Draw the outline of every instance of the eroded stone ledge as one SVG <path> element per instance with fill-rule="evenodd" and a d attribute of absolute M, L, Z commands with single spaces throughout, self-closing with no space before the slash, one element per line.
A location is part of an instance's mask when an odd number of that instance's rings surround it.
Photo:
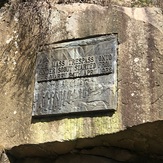
<path fill-rule="evenodd" d="M 163 161 L 163 148 L 162 129 L 163 125 L 162 121 L 157 121 L 157 122 L 145 124 L 129 128 L 127 130 L 117 133 L 109 135 L 98 136 L 94 138 L 86 139 L 80 139 L 72 141 L 62 142 L 55 142 L 39 144 L 26 144 L 14 147 L 6 152 L 10 155 L 14 157 L 19 162 L 28 163 L 26 162 L 35 161 L 39 163 L 45 162 L 48 160 L 57 163 L 61 162 L 66 162 L 67 159 L 72 163 L 74 159 L 79 161 L 84 160 L 88 162 L 95 159 L 103 161 L 111 161 L 111 163 L 115 161 L 127 162 L 131 162 L 136 163 L 145 161 L 149 163 L 159 163 Z"/>

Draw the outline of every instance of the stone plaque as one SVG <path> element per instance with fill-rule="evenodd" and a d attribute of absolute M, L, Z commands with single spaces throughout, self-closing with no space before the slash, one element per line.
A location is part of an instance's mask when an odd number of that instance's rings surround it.
<path fill-rule="evenodd" d="M 108 35 L 104 36 L 81 40 L 57 44 L 53 44 L 50 49 L 51 50 L 41 52 L 38 54 L 36 68 L 34 101 L 33 112 L 33 116 L 53 115 L 66 113 L 70 113 L 92 111 L 112 110 L 116 110 L 117 104 L 117 39 L 116 35 Z"/>

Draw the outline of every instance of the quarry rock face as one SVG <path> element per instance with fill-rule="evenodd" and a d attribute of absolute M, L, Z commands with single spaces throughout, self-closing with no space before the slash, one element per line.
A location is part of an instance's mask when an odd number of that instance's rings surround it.
<path fill-rule="evenodd" d="M 63 162 L 68 159 L 71 162 L 81 160 L 88 162 L 96 162 L 100 156 L 96 154 L 114 151 L 113 149 L 103 149 L 103 146 L 122 148 L 143 153 L 153 153 L 160 156 L 156 159 L 161 159 L 163 150 L 162 127 L 163 112 L 162 108 L 163 104 L 163 27 L 162 2 L 159 1 L 154 5 L 148 3 L 143 5 L 138 1 L 131 2 L 121 1 L 113 1 L 103 6 L 97 0 L 97 4 L 85 3 L 57 4 L 52 1 L 49 9 L 45 3 L 42 8 L 45 18 L 48 14 L 48 25 L 49 31 L 46 37 L 47 38 L 45 47 L 36 54 L 23 55 L 23 49 L 25 54 L 30 48 L 19 47 L 19 38 L 20 34 L 16 24 L 20 23 L 16 16 L 11 19 L 10 14 L 5 9 L 5 7 L 1 8 L 0 17 L 0 75 L 0 106 L 1 110 L 0 123 L 0 143 L 3 149 L 8 149 L 13 148 L 9 153 L 17 158 L 21 159 L 25 162 L 30 162 L 31 157 L 38 157 L 37 162 L 41 161 L 39 157 L 53 155 L 56 159 L 58 155 L 70 153 L 54 161 L 58 163 Z M 116 157 L 111 154 L 106 158 L 102 158 L 101 162 L 133 161 L 138 160 L 138 154 L 127 152 L 126 157 Z M 101 43 L 96 44 L 95 38 L 100 39 L 104 37 L 113 38 L 115 42 L 111 47 L 109 42 Z M 36 68 L 39 60 L 41 68 Z M 81 45 L 76 48 L 76 43 Z M 88 40 L 92 40 L 91 46 Z M 84 155 L 91 155 L 89 158 Z M 28 156 L 28 160 L 23 159 Z M 91 150 L 84 149 L 89 147 Z M 107 50 L 113 46 L 113 49 Z M 108 48 L 105 53 L 106 46 Z M 58 53 L 57 48 L 60 49 Z M 25 43 L 24 46 L 28 47 Z"/>

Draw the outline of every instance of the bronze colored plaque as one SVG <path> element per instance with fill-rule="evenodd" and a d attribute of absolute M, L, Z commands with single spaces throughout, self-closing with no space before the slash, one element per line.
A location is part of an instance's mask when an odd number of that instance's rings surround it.
<path fill-rule="evenodd" d="M 35 89 L 34 97 L 33 116 L 51 115 L 80 112 L 93 111 L 112 110 L 116 110 L 117 104 L 117 40 L 116 35 L 107 35 L 109 36 L 104 36 L 81 40 L 57 44 L 52 45 L 51 50 L 47 51 L 40 52 L 37 57 Z"/>

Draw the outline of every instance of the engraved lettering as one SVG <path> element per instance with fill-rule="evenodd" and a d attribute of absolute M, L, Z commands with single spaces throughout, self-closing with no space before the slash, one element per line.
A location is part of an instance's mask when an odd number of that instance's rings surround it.
<path fill-rule="evenodd" d="M 43 51 L 38 54 L 36 69 L 35 92 L 34 96 L 33 113 L 31 113 L 35 116 L 43 115 L 47 115 L 77 112 L 81 112 L 88 111 L 116 109 L 117 100 L 116 87 L 116 61 L 117 57 L 116 50 L 117 47 L 116 36 L 112 35 L 110 36 L 103 36 L 84 40 L 80 40 L 74 41 L 70 43 L 68 42 L 57 44 L 52 45 L 51 51 Z"/>
<path fill-rule="evenodd" d="M 84 57 L 68 60 L 64 60 L 56 61 L 58 60 L 53 60 L 51 66 L 50 64 L 48 69 L 48 65 L 43 65 L 43 67 L 39 68 L 38 73 L 38 81 L 45 80 L 51 80 L 67 78 L 72 78 L 86 76 L 90 76 L 103 73 L 112 73 L 112 71 L 110 69 L 110 65 L 112 67 L 112 61 L 113 59 L 111 54 L 107 54 L 109 55 L 101 55 Z M 40 64 L 39 65 L 40 67 Z M 107 67 L 109 68 L 106 68 Z M 114 68 L 111 68 L 112 69 Z"/>

